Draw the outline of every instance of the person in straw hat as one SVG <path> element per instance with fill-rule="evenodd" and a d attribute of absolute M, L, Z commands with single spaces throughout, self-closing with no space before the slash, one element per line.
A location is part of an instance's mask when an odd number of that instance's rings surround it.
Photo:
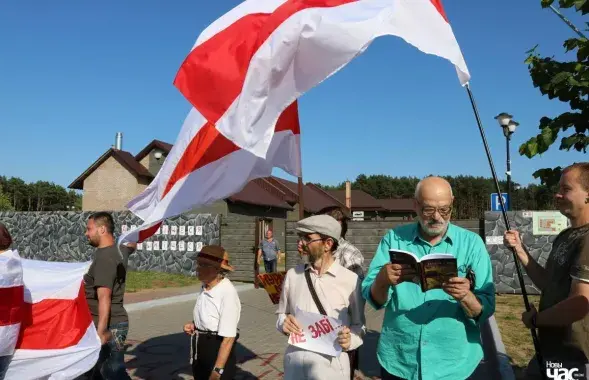
<path fill-rule="evenodd" d="M 226 275 L 235 270 L 229 263 L 229 256 L 223 247 L 212 245 L 203 247 L 197 256 L 197 274 L 199 279 L 203 284 L 193 312 L 193 321 L 184 325 L 184 332 L 191 335 L 191 344 L 192 352 L 191 356 L 193 375 L 195 379 L 234 379 L 236 372 L 236 363 L 235 342 L 238 338 L 237 327 L 240 319 L 241 305 L 237 291 Z"/>

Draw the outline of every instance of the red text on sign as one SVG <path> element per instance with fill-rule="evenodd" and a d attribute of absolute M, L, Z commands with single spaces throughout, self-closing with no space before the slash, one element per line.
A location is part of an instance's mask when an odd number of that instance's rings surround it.
<path fill-rule="evenodd" d="M 331 333 L 334 329 L 330 322 L 327 318 L 324 318 L 313 325 L 309 325 L 308 328 L 311 332 L 312 334 L 311 338 L 316 339 L 324 335 Z"/>

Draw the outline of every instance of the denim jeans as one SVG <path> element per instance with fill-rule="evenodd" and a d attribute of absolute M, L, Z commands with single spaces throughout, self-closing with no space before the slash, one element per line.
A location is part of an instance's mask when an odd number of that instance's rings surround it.
<path fill-rule="evenodd" d="M 99 380 L 129 380 L 131 379 L 126 370 L 124 359 L 125 343 L 127 336 L 129 327 L 128 322 L 124 322 L 109 326 L 109 329 L 112 334 L 112 337 L 107 344 L 103 345 L 100 352 L 98 360 L 94 368 L 78 379 Z"/>
<path fill-rule="evenodd" d="M 5 356 L 0 356 L 0 380 L 4 380 L 6 372 L 7 372 L 8 366 L 11 360 L 12 356 L 13 355 L 9 355 Z"/>
<path fill-rule="evenodd" d="M 265 272 L 268 273 L 273 273 L 277 271 L 277 259 L 273 259 L 275 260 L 264 260 Z"/>

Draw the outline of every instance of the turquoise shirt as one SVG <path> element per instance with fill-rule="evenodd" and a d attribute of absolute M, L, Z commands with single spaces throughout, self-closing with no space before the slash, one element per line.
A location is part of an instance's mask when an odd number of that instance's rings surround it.
<path fill-rule="evenodd" d="M 362 284 L 363 297 L 376 309 L 385 308 L 385 314 L 377 351 L 377 355 L 380 365 L 391 374 L 409 380 L 463 380 L 472 374 L 483 357 L 479 326 L 495 312 L 495 292 L 490 257 L 480 236 L 450 223 L 446 234 L 440 242 L 433 246 L 421 239 L 418 233 L 418 223 L 401 226 L 389 231 L 381 241 L 369 268 L 368 273 Z M 390 262 L 389 248 L 395 248 L 412 252 L 419 257 L 432 253 L 451 253 L 457 258 L 459 277 L 466 277 L 466 272 L 469 265 L 476 275 L 475 288 L 474 293 L 482 305 L 482 314 L 476 319 L 467 317 L 461 305 L 441 289 L 434 289 L 424 293 L 418 284 L 407 282 L 389 288 L 388 301 L 381 307 L 376 306 L 370 294 L 371 287 L 382 266 Z"/>

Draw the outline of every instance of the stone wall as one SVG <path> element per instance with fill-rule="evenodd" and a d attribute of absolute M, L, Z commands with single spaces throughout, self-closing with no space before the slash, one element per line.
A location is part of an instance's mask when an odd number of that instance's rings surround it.
<path fill-rule="evenodd" d="M 24 258 L 52 261 L 70 261 L 78 262 L 91 260 L 94 248 L 89 245 L 85 236 L 86 221 L 91 213 L 87 212 L 0 212 L 0 221 L 6 225 L 15 241 L 13 245 Z M 198 248 L 205 245 L 219 244 L 221 239 L 220 228 L 222 216 L 215 214 L 197 214 L 189 213 L 167 220 L 158 233 L 139 246 L 136 252 L 130 256 L 129 270 L 169 272 L 195 275 L 194 259 Z M 129 212 L 112 212 L 115 223 L 115 236 L 119 236 L 122 229 L 140 224 L 141 220 Z M 168 235 L 163 234 L 165 225 L 168 229 Z M 194 230 L 195 235 L 188 234 Z M 170 235 L 175 231 L 177 235 Z M 158 249 L 153 248 L 157 245 Z"/>
<path fill-rule="evenodd" d="M 487 244 L 487 249 L 490 254 L 493 267 L 494 282 L 498 293 L 514 293 L 521 294 L 521 289 L 512 252 L 502 244 L 502 237 L 506 229 L 504 220 L 500 212 L 485 212 L 485 237 Z M 519 231 L 522 237 L 523 242 L 533 257 L 540 265 L 544 266 L 550 252 L 555 235 L 533 235 L 533 220 L 530 211 L 507 212 L 511 228 Z M 525 286 L 528 294 L 540 294 L 539 289 L 533 285 L 531 280 L 527 275 L 523 267 L 520 266 L 522 272 Z"/>

